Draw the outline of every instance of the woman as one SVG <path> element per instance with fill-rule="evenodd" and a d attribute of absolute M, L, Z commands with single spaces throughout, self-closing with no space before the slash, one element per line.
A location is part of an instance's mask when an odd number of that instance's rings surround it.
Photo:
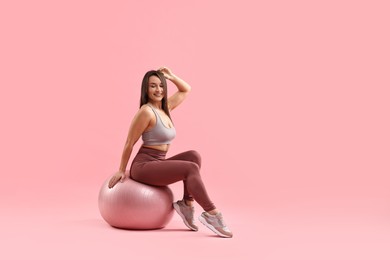
<path fill-rule="evenodd" d="M 188 151 L 166 159 L 165 157 L 170 145 L 176 134 L 174 126 L 169 113 L 180 105 L 190 92 L 191 88 L 185 81 L 174 75 L 169 68 L 163 67 L 156 71 L 152 70 L 146 73 L 142 82 L 140 108 L 132 121 L 122 156 L 119 171 L 114 174 L 107 185 L 111 188 L 126 177 L 125 171 L 134 145 L 142 135 L 143 144 L 132 162 L 129 176 L 136 181 L 155 186 L 165 186 L 178 181 L 183 181 L 184 187 L 184 198 L 172 204 L 174 208 L 184 221 L 185 225 L 193 231 L 197 231 L 198 227 L 194 223 L 194 212 L 193 201 L 197 201 L 204 210 L 199 219 L 203 224 L 222 237 L 232 237 L 232 233 L 225 225 L 221 214 L 210 199 L 208 195 L 200 175 L 201 159 L 199 154 L 195 151 Z M 168 98 L 166 78 L 175 84 L 178 90 L 175 94 Z"/>

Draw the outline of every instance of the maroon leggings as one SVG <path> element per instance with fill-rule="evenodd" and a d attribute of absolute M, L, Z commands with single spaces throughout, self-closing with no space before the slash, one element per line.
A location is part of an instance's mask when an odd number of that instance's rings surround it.
<path fill-rule="evenodd" d="M 149 185 L 160 186 L 165 186 L 182 180 L 184 184 L 184 194 L 183 199 L 188 200 L 195 200 L 206 212 L 216 208 L 210 199 L 208 195 L 200 175 L 201 159 L 199 153 L 193 150 L 181 153 L 165 160 L 166 152 L 150 148 L 141 147 L 134 159 L 131 166 L 130 173 L 130 177 L 135 180 Z"/>

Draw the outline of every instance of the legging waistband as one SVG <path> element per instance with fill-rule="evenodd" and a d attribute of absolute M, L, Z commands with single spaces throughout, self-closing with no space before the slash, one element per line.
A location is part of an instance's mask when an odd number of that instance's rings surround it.
<path fill-rule="evenodd" d="M 138 152 L 138 154 L 146 154 L 151 156 L 155 158 L 161 159 L 165 159 L 165 157 L 167 153 L 168 152 L 152 148 L 146 147 L 141 146 Z"/>

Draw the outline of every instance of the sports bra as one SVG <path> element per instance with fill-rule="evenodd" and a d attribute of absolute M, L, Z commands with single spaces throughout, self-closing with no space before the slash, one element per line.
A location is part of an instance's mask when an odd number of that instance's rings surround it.
<path fill-rule="evenodd" d="M 153 111 L 156 116 L 156 122 L 155 126 L 151 129 L 142 133 L 142 138 L 144 146 L 145 145 L 155 145 L 170 144 L 173 139 L 174 139 L 176 135 L 176 131 L 174 127 L 170 128 L 166 127 L 163 123 L 160 116 L 156 110 L 152 107 L 154 106 L 147 105 L 152 108 Z"/>

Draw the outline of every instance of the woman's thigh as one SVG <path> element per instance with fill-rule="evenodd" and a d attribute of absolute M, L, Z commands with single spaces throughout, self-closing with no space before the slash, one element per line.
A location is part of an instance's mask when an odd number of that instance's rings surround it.
<path fill-rule="evenodd" d="M 165 186 L 179 181 L 184 180 L 192 173 L 199 173 L 199 166 L 195 163 L 190 161 L 178 160 L 174 160 L 170 159 L 168 160 L 156 161 L 152 161 L 140 164 L 133 164 L 131 171 L 131 176 L 134 180 L 145 183 L 150 185 L 161 186 Z"/>
<path fill-rule="evenodd" d="M 196 151 L 195 150 L 191 150 L 189 151 L 183 152 L 171 157 L 166 159 L 167 160 L 176 160 L 187 161 L 196 163 L 200 168 L 201 166 L 201 158 L 200 154 Z"/>

